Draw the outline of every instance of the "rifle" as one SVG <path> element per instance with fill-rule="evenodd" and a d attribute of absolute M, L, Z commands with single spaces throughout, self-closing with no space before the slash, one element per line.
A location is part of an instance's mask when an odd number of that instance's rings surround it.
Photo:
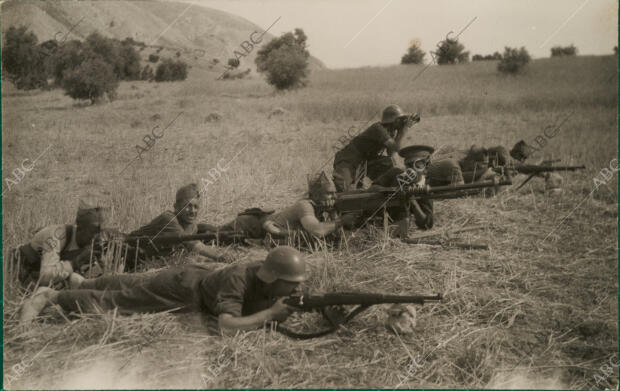
<path fill-rule="evenodd" d="M 158 247 L 167 247 L 189 241 L 210 241 L 214 240 L 218 241 L 243 241 L 247 236 L 236 231 L 216 231 L 194 234 L 183 234 L 161 235 L 152 237 L 150 236 L 137 236 L 127 235 L 123 238 L 125 243 L 136 246 L 141 242 L 150 244 L 152 246 L 158 251 Z"/>
<path fill-rule="evenodd" d="M 521 173 L 529 176 L 515 189 L 518 190 L 533 178 L 536 176 L 542 177 L 542 174 L 549 172 L 562 171 L 574 171 L 586 168 L 585 165 L 575 166 L 553 166 L 552 164 L 559 161 L 558 160 L 546 161 L 539 165 L 525 164 L 512 164 L 512 165 L 493 167 L 494 171 L 504 175 L 509 175 L 512 173 Z"/>
<path fill-rule="evenodd" d="M 381 187 L 379 186 L 365 190 L 355 190 L 336 194 L 335 209 L 342 214 L 351 213 L 367 212 L 374 213 L 381 208 L 400 207 L 408 208 L 409 200 L 442 199 L 459 198 L 465 196 L 477 194 L 481 189 L 490 188 L 495 188 L 513 184 L 509 179 L 502 179 L 466 184 L 455 185 L 418 187 L 412 186 Z"/>
<path fill-rule="evenodd" d="M 330 293 L 322 295 L 292 295 L 285 299 L 284 303 L 293 307 L 298 311 L 305 312 L 319 310 L 324 317 L 329 321 L 330 327 L 319 332 L 303 334 L 297 333 L 285 328 L 278 324 L 275 329 L 286 336 L 298 339 L 308 339 L 326 335 L 335 331 L 342 325 L 346 323 L 363 311 L 374 305 L 383 304 L 389 304 L 406 303 L 423 305 L 427 302 L 437 302 L 442 300 L 441 293 L 434 296 L 420 296 L 412 295 L 408 296 L 390 295 L 370 293 L 341 292 L 343 293 Z M 340 320 L 336 320 L 329 316 L 325 309 L 331 306 L 341 306 L 344 305 L 354 305 L 358 306 Z"/>

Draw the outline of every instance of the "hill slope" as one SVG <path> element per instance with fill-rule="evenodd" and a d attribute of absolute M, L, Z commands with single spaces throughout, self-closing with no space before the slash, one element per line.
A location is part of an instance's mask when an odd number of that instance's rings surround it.
<path fill-rule="evenodd" d="M 67 39 L 83 39 L 94 31 L 111 38 L 123 39 L 130 37 L 151 46 L 156 46 L 175 52 L 181 49 L 195 49 L 202 61 L 195 64 L 199 66 L 216 59 L 223 63 L 232 57 L 235 50 L 241 51 L 240 44 L 248 38 L 253 31 L 261 31 L 269 26 L 260 27 L 243 18 L 221 11 L 201 6 L 181 3 L 145 0 L 133 1 L 49 1 L 34 0 L 20 1 L 12 0 L 2 4 L 1 26 L 3 32 L 11 26 L 27 25 L 37 36 L 41 42 L 56 37 L 59 41 L 68 33 Z M 242 62 L 241 67 L 254 67 L 254 60 L 257 50 L 253 50 Z M 311 68 L 317 69 L 324 68 L 323 64 L 315 58 L 311 58 Z M 271 34 L 266 34 L 266 38 L 273 38 Z"/>

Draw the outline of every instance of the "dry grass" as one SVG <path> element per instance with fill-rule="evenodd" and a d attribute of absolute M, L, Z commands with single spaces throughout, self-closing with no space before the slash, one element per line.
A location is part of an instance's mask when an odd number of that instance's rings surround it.
<path fill-rule="evenodd" d="M 610 388 L 617 385 L 617 374 L 603 376 L 603 365 L 617 355 L 617 177 L 587 198 L 546 241 L 541 241 L 593 188 L 593 177 L 617 155 L 615 80 L 603 82 L 618 67 L 614 59 L 602 57 L 535 61 L 525 78 L 499 78 L 490 63 L 429 69 L 413 82 L 410 77 L 417 68 L 402 67 L 320 72 L 312 76 L 310 88 L 276 95 L 260 80 L 217 81 L 195 72 L 187 82 L 170 84 L 126 83 L 119 88 L 119 100 L 105 106 L 77 107 L 58 91 L 25 94 L 3 91 L 3 161 L 5 177 L 26 158 L 33 159 L 51 143 L 52 147 L 23 180 L 4 195 L 4 252 L 26 240 L 35 227 L 72 220 L 79 195 L 93 188 L 107 195 L 112 205 L 111 225 L 129 232 L 170 206 L 177 186 L 200 179 L 222 159 L 226 161 L 245 148 L 202 199 L 202 216 L 208 223 L 223 223 L 248 206 L 274 208 L 291 203 L 305 191 L 305 175 L 331 158 L 331 148 L 351 124 L 361 125 L 375 112 L 392 101 L 421 113 L 422 121 L 410 134 L 410 142 L 467 146 L 473 143 L 510 145 L 521 138 L 531 143 L 545 128 L 573 115 L 537 157 L 561 157 L 566 164 L 586 163 L 586 172 L 564 174 L 564 193 L 554 196 L 544 194 L 542 180 L 535 180 L 517 192 L 510 189 L 493 199 L 450 200 L 436 203 L 437 228 L 483 223 L 489 228 L 460 235 L 467 240 L 489 242 L 490 251 L 467 251 L 424 245 L 406 245 L 383 236 L 383 231 L 362 232 L 331 253 L 321 249 L 308 254 L 313 276 L 307 285 L 318 291 L 351 289 L 399 294 L 442 292 L 445 302 L 420 308 L 416 336 L 396 336 L 383 328 L 383 307 L 370 308 L 335 335 L 311 341 L 293 341 L 276 333 L 257 331 L 221 337 L 208 332 L 201 316 L 161 314 L 121 317 L 107 313 L 67 319 L 54 309 L 47 310 L 42 321 L 26 332 L 16 327 L 15 316 L 22 297 L 4 283 L 4 339 L 5 382 L 13 364 L 36 357 L 24 374 L 12 382 L 12 388 L 122 387 L 163 388 L 207 387 L 414 387 L 418 388 L 487 387 Z M 154 125 L 164 126 L 180 112 L 184 112 L 154 147 L 119 177 L 119 172 L 136 156 L 135 146 Z M 241 261 L 264 257 L 265 250 L 236 250 Z M 275 107 L 283 107 L 287 113 L 267 119 Z M 210 112 L 222 114 L 221 121 L 205 121 Z M 304 318 L 295 320 L 302 326 L 316 320 Z"/>

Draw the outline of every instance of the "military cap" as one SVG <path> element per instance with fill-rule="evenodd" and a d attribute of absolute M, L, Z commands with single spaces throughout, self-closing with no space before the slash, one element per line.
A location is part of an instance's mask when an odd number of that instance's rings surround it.
<path fill-rule="evenodd" d="M 102 197 L 94 194 L 88 194 L 79 199 L 78 209 L 76 219 L 76 224 L 80 226 L 93 225 L 103 225 L 106 219 L 106 212 L 110 209 Z"/>
<path fill-rule="evenodd" d="M 319 197 L 323 194 L 330 192 L 336 192 L 336 188 L 334 183 L 332 179 L 322 170 L 321 172 L 313 176 L 308 177 L 308 192 L 311 199 L 317 197 Z"/>
<path fill-rule="evenodd" d="M 200 193 L 197 184 L 192 183 L 179 188 L 176 194 L 176 201 L 175 199 L 177 205 L 184 205 L 190 202 L 194 199 L 200 199 Z"/>
<path fill-rule="evenodd" d="M 434 152 L 434 148 L 429 146 L 421 145 L 412 145 L 401 149 L 399 152 L 399 155 L 404 158 L 405 164 L 411 161 L 415 160 L 426 159 L 430 158 L 430 155 Z"/>

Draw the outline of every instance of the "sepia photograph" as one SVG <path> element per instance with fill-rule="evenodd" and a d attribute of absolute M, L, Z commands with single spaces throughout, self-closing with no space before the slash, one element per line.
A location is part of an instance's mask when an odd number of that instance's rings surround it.
<path fill-rule="evenodd" d="M 1 49 L 3 390 L 155 389 L 487 389 L 618 390 L 619 353 L 618 336 L 618 0 L 0 0 Z"/>

